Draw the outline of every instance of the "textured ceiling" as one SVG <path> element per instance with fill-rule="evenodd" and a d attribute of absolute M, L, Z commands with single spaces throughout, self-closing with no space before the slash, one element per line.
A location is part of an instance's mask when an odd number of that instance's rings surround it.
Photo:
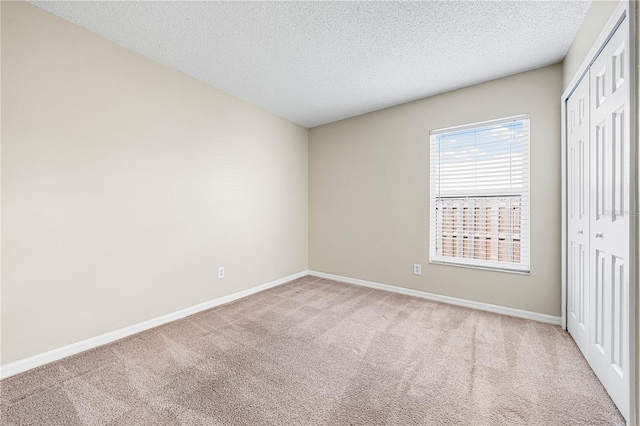
<path fill-rule="evenodd" d="M 52 2 L 32 1 L 34 5 L 106 37 L 122 45 L 217 87 L 306 127 L 310 127 L 558 62 L 564 57 L 589 6 L 589 1 L 368 2 Z"/>

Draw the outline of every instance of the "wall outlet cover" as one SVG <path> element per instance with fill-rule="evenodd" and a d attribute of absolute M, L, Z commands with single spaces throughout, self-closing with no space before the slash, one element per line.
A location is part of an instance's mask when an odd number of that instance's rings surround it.
<path fill-rule="evenodd" d="M 414 264 L 413 270 L 413 274 L 416 275 L 421 275 L 421 264 Z"/>

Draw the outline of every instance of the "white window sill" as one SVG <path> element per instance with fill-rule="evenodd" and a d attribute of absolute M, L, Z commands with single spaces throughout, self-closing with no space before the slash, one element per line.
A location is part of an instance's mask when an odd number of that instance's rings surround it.
<path fill-rule="evenodd" d="M 474 265 L 453 262 L 434 260 L 430 260 L 429 263 L 431 264 L 443 266 L 450 266 L 463 268 L 484 270 L 486 271 L 507 273 L 519 275 L 531 275 L 531 271 L 523 271 L 519 270 L 505 269 L 494 267 Z"/>

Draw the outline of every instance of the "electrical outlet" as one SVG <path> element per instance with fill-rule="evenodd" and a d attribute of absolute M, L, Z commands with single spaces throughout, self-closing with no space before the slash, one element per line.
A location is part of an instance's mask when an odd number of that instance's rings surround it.
<path fill-rule="evenodd" d="M 413 269 L 413 274 L 416 275 L 421 275 L 421 264 L 414 264 Z"/>
<path fill-rule="evenodd" d="M 223 265 L 222 267 L 218 267 L 218 276 L 217 274 L 218 279 L 224 279 L 225 277 L 225 268 Z"/>

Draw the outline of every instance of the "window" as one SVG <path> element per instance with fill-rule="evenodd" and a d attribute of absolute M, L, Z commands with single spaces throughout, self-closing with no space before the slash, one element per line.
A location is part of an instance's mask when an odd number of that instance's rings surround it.
<path fill-rule="evenodd" d="M 502 119 L 432 131 L 430 137 L 430 261 L 486 268 L 525 272 L 529 272 L 529 115 L 522 115 Z"/>

